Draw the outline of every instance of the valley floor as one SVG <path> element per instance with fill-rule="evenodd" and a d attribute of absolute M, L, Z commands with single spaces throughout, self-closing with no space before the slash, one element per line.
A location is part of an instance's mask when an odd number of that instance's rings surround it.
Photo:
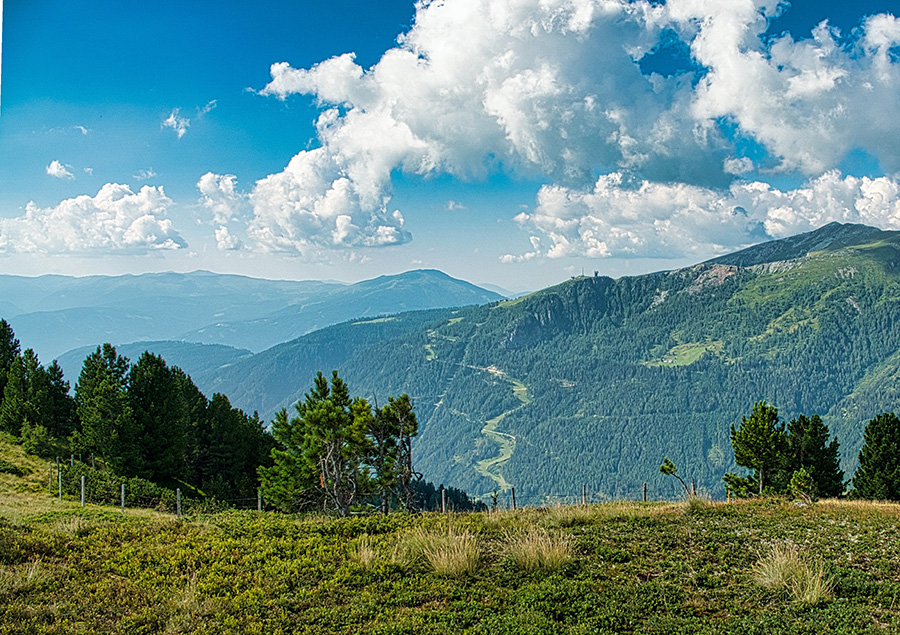
<path fill-rule="evenodd" d="M 287 516 L 264 512 L 235 512 L 178 519 L 168 516 L 59 502 L 37 491 L 8 491 L 0 497 L 0 633 L 307 633 L 314 634 L 543 633 L 879 633 L 900 631 L 900 506 L 826 501 L 804 507 L 776 500 L 747 503 L 622 503 L 471 514 L 373 516 L 344 519 Z M 759 583 L 760 562 L 776 546 L 797 552 L 805 560 L 822 565 L 827 588 L 822 598 L 804 600 L 791 591 L 766 588 Z M 560 558 L 529 562 L 520 555 L 523 536 L 565 547 Z M 449 563 L 455 551 L 468 553 L 468 565 L 446 568 L 431 556 L 445 548 Z"/>

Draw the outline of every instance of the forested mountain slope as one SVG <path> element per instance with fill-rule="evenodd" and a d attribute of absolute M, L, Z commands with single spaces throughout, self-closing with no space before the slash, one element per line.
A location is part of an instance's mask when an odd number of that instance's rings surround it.
<path fill-rule="evenodd" d="M 420 469 L 477 494 L 512 485 L 523 502 L 535 503 L 545 496 L 579 494 L 583 483 L 594 496 L 635 497 L 648 481 L 651 497 L 676 495 L 675 484 L 657 472 L 663 457 L 670 457 L 686 477 L 695 476 L 699 485 L 720 497 L 722 474 L 735 469 L 728 430 L 762 398 L 776 405 L 785 419 L 800 413 L 822 415 L 840 441 L 847 472 L 852 474 L 865 422 L 882 410 L 900 409 L 897 379 L 900 374 L 900 236 L 863 226 L 831 224 L 815 232 L 766 244 L 685 269 L 618 279 L 585 276 L 516 300 L 436 314 L 430 324 L 418 327 L 405 315 L 385 324 L 395 329 L 375 331 L 376 324 L 349 323 L 299 339 L 231 366 L 218 385 L 240 408 L 251 409 L 251 394 L 266 389 L 265 404 L 287 403 L 309 388 L 313 370 L 338 368 L 356 395 L 409 393 L 414 398 L 421 426 L 415 450 Z"/>

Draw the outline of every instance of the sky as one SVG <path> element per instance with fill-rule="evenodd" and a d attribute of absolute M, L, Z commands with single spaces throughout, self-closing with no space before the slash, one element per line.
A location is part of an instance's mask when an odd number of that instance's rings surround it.
<path fill-rule="evenodd" d="M 684 266 L 765 240 L 790 236 L 837 220 L 900 230 L 900 21 L 895 0 L 846 2 L 754 0 L 410 0 L 129 2 L 98 0 L 0 0 L 0 273 L 82 275 L 204 270 L 271 278 L 355 281 L 420 268 L 435 268 L 459 278 L 521 291 L 546 287 L 583 271 L 616 277 Z"/>

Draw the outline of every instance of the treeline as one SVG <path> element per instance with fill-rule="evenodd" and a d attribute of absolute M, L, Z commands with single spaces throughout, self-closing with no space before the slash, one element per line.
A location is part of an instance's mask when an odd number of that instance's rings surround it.
<path fill-rule="evenodd" d="M 26 451 L 49 459 L 67 451 L 87 458 L 121 477 L 142 479 L 168 487 L 181 487 L 199 494 L 224 500 L 256 496 L 258 467 L 271 464 L 270 452 L 276 445 L 271 435 L 267 434 L 259 417 L 233 407 L 226 396 L 218 393 L 208 400 L 180 367 L 168 366 L 162 358 L 146 351 L 135 363 L 117 353 L 112 345 L 104 344 L 86 358 L 72 394 L 56 360 L 46 370 L 30 348 L 21 353 L 20 345 L 8 323 L 0 319 L 0 429 L 20 439 Z"/>
<path fill-rule="evenodd" d="M 731 426 L 731 438 L 736 464 L 753 470 L 746 478 L 730 472 L 724 476 L 725 489 L 730 495 L 741 497 L 769 494 L 786 494 L 810 500 L 820 497 L 838 497 L 846 494 L 851 498 L 900 501 L 900 419 L 893 413 L 882 413 L 870 420 L 865 427 L 863 446 L 859 454 L 859 464 L 851 481 L 845 481 L 840 465 L 839 440 L 830 438 L 829 430 L 818 415 L 796 417 L 786 424 L 779 419 L 777 408 L 761 401 L 756 403 L 749 417 L 742 417 L 739 427 Z M 660 472 L 676 476 L 674 465 L 666 458 Z"/>
<path fill-rule="evenodd" d="M 208 400 L 183 370 L 146 351 L 133 363 L 109 344 L 101 345 L 85 359 L 73 392 L 56 360 L 45 369 L 32 349 L 22 350 L 9 323 L 0 319 L 0 430 L 15 436 L 29 453 L 50 459 L 71 453 L 86 459 L 87 466 L 65 471 L 64 490 L 73 492 L 79 477 L 85 473 L 94 502 L 117 502 L 119 483 L 128 482 L 127 496 L 157 500 L 170 507 L 177 487 L 187 496 L 233 503 L 254 499 L 261 489 L 268 505 L 286 511 L 317 509 L 347 514 L 353 511 L 404 509 L 470 511 L 483 506 L 458 488 L 435 487 L 413 468 L 411 443 L 419 430 L 410 397 L 389 398 L 384 406 L 370 406 L 365 399 L 353 398 L 335 372 L 330 386 L 320 372 L 311 393 L 296 405 L 298 416 L 291 418 L 283 409 L 274 420 L 271 435 L 257 413 L 250 415 L 232 406 L 227 396 L 217 393 Z"/>

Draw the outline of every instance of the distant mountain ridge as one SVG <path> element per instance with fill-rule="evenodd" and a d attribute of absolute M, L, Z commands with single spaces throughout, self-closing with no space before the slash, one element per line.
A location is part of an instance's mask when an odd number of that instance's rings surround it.
<path fill-rule="evenodd" d="M 832 222 L 816 230 L 785 238 L 755 245 L 745 249 L 706 261 L 706 263 L 735 265 L 744 267 L 775 262 L 793 260 L 806 257 L 812 253 L 822 251 L 832 251 L 843 248 L 867 244 L 882 240 L 894 240 L 900 232 L 887 232 L 874 227 L 858 224 L 844 224 L 837 222 Z"/>
<path fill-rule="evenodd" d="M 665 456 L 706 490 L 720 497 L 722 473 L 735 470 L 728 429 L 760 399 L 775 404 L 786 419 L 801 413 L 822 415 L 840 441 L 845 468 L 852 475 L 865 421 L 883 410 L 900 410 L 900 234 L 863 226 L 833 224 L 805 234 L 763 244 L 690 267 L 615 280 L 602 276 L 576 278 L 521 298 L 467 308 L 403 314 L 384 320 L 355 320 L 317 331 L 240 361 L 214 375 L 213 384 L 242 407 L 270 417 L 275 407 L 289 406 L 308 390 L 314 371 L 338 369 L 355 394 L 382 396 L 408 392 L 417 406 L 421 433 L 414 448 L 421 470 L 479 494 L 513 485 L 522 497 L 568 496 L 583 483 L 594 493 L 614 497 L 636 497 L 645 481 L 657 495 L 678 496 L 676 486 L 658 473 Z"/>
<path fill-rule="evenodd" d="M 51 275 L 34 278 L 0 275 L 0 316 L 10 322 L 20 340 L 48 361 L 74 348 L 109 342 L 118 344 L 139 341 L 182 340 L 199 343 L 216 343 L 258 351 L 324 326 L 354 318 L 443 306 L 459 306 L 493 301 L 503 297 L 437 271 L 419 270 L 348 285 L 334 282 L 269 280 L 199 271 L 188 273 L 160 273 L 136 275 L 72 277 Z"/>
<path fill-rule="evenodd" d="M 183 339 L 205 343 L 218 343 L 259 351 L 316 330 L 351 319 L 390 315 L 407 311 L 481 304 L 502 299 L 502 295 L 453 278 L 439 270 L 414 270 L 396 275 L 382 276 L 350 285 L 338 287 L 290 305 L 261 318 L 231 322 L 224 321 L 186 333 Z"/>

